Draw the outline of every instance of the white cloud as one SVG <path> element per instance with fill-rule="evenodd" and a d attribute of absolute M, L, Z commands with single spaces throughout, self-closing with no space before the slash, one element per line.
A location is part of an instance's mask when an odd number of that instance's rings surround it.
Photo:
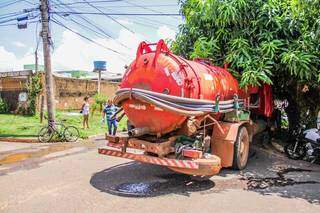
<path fill-rule="evenodd" d="M 15 45 L 17 47 L 26 47 L 26 45 L 24 43 L 17 41 L 13 42 L 12 41 L 13 45 Z"/>
<path fill-rule="evenodd" d="M 52 56 L 52 63 L 55 70 L 65 70 L 76 69 L 93 70 L 93 60 L 103 60 L 107 61 L 107 69 L 111 72 L 115 72 L 120 73 L 124 71 L 124 65 L 129 64 L 135 55 L 136 49 L 138 45 L 141 40 L 140 36 L 132 33 L 124 29 L 122 29 L 119 34 L 118 38 L 114 40 L 110 39 L 95 39 L 94 41 L 104 46 L 102 47 L 95 44 L 80 37 L 69 31 L 63 31 L 62 42 L 56 49 Z M 107 47 L 121 53 L 121 55 L 115 53 L 105 48 L 104 47 Z"/>
<path fill-rule="evenodd" d="M 0 71 L 20 70 L 22 70 L 24 64 L 33 63 L 34 63 L 34 57 L 33 50 L 31 49 L 28 50 L 26 54 L 22 57 L 21 58 L 17 58 L 14 53 L 11 52 L 6 50 L 3 46 L 0 46 Z"/>
<path fill-rule="evenodd" d="M 94 39 L 94 41 L 104 46 L 120 52 L 121 55 L 115 53 L 82 38 L 69 31 L 64 31 L 63 33 L 61 42 L 57 45 L 52 55 L 52 62 L 53 70 L 70 70 L 74 69 L 93 70 L 93 61 L 98 60 L 103 60 L 107 61 L 107 70 L 114 73 L 120 73 L 124 72 L 124 65 L 129 65 L 135 57 L 137 47 L 141 41 L 145 40 L 143 36 L 136 33 L 132 33 L 125 29 L 121 29 L 118 38 L 114 40 L 112 39 Z M 17 58 L 14 53 L 7 51 L 4 47 L 0 46 L 0 70 L 20 70 L 23 68 L 23 64 L 34 63 L 34 50 L 29 48 L 28 52 L 23 57 Z M 158 38 L 169 38 L 173 39 L 175 35 L 175 32 L 166 26 L 161 26 L 157 31 Z M 42 56 L 39 54 L 39 64 L 43 64 Z"/>
<path fill-rule="evenodd" d="M 173 40 L 175 38 L 176 32 L 168 27 L 164 25 L 160 27 L 159 27 L 157 31 L 157 34 L 160 38 L 165 39 L 171 39 Z"/>
<path fill-rule="evenodd" d="M 0 46 L 0 69 L 3 70 L 13 69 L 15 67 L 11 67 L 17 62 L 17 60 L 14 54 L 8 51 L 2 46 Z"/>

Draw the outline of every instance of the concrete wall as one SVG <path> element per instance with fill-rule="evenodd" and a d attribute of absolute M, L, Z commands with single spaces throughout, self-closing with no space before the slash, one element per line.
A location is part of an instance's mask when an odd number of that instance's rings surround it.
<path fill-rule="evenodd" d="M 91 97 L 96 94 L 97 90 L 97 81 L 70 78 L 54 77 L 55 92 L 56 106 L 57 109 L 80 109 L 82 105 L 84 97 L 87 96 Z M 111 98 L 114 96 L 115 92 L 118 88 L 119 83 L 114 83 L 106 81 L 102 81 L 101 84 L 101 94 Z"/>
<path fill-rule="evenodd" d="M 10 112 L 11 111 L 17 110 L 16 109 L 18 105 L 18 98 L 20 93 L 22 92 L 26 92 L 26 84 L 28 80 L 28 76 L 23 76 L 25 77 L 20 76 L 22 77 L 0 77 L 0 97 L 8 104 Z"/>
<path fill-rule="evenodd" d="M 54 76 L 54 89 L 56 104 L 56 109 L 64 110 L 73 109 L 80 109 L 82 105 L 84 97 L 87 96 L 91 97 L 97 93 L 97 81 L 80 79 L 72 78 L 67 78 Z M 18 96 L 20 92 L 25 92 L 27 80 L 30 76 L 1 76 L 0 81 L 0 95 L 3 99 L 11 105 L 10 110 L 15 110 L 18 105 Z M 101 93 L 106 96 L 112 98 L 118 88 L 119 83 L 115 83 L 107 81 L 101 81 Z M 40 106 L 40 102 L 41 98 L 38 96 L 38 110 Z M 44 74 L 42 77 L 42 82 L 45 82 Z M 45 95 L 45 89 L 41 95 Z M 45 88 L 44 84 L 43 86 L 44 90 Z M 91 98 L 91 102 L 93 101 Z"/>

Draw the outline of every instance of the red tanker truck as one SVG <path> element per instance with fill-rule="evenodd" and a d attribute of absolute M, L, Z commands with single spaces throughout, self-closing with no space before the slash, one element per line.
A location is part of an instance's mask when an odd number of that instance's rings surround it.
<path fill-rule="evenodd" d="M 116 93 L 114 101 L 128 118 L 128 134 L 121 133 L 116 136 L 106 136 L 107 141 L 107 147 L 98 149 L 100 154 L 130 159 L 142 162 L 165 166 L 174 171 L 192 175 L 211 176 L 218 173 L 222 167 L 231 167 L 239 170 L 245 168 L 247 163 L 250 143 L 254 135 L 267 129 L 273 109 L 271 86 L 263 84 L 259 87 L 249 87 L 245 89 L 240 89 L 237 81 L 228 71 L 226 66 L 223 68 L 211 65 L 209 61 L 204 59 L 188 60 L 174 54 L 169 50 L 164 41 L 160 39 L 159 43 L 151 44 L 143 42 L 139 45 L 135 59 L 126 70 L 119 89 Z"/>

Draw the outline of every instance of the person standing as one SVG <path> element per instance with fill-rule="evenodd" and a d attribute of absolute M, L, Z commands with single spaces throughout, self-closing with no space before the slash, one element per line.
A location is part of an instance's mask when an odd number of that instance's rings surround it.
<path fill-rule="evenodd" d="M 84 102 L 81 109 L 81 112 L 83 116 L 83 127 L 85 130 L 86 126 L 88 130 L 89 128 L 89 112 L 90 110 L 89 97 L 85 97 L 84 100 Z"/>
<path fill-rule="evenodd" d="M 106 106 L 105 107 L 103 111 L 103 121 L 106 117 L 107 128 L 108 126 L 108 131 L 109 135 L 116 135 L 117 127 L 117 121 L 115 116 L 114 116 L 117 110 L 116 106 L 111 102 L 113 101 L 109 99 Z"/>

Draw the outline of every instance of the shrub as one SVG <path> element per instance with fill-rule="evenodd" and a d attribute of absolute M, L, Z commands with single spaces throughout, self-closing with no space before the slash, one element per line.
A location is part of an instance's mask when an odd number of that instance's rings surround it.
<path fill-rule="evenodd" d="M 23 108 L 22 113 L 22 114 L 26 114 L 35 115 L 36 113 L 36 100 L 38 96 L 42 90 L 41 77 L 40 75 L 34 75 L 31 79 L 31 80 L 26 86 L 26 88 L 28 92 L 28 107 L 25 111 Z"/>
<path fill-rule="evenodd" d="M 95 102 L 98 106 L 100 113 L 102 110 L 102 108 L 103 104 L 107 102 L 108 98 L 107 96 L 100 94 L 97 93 L 97 94 L 93 96 L 93 98 L 95 101 Z"/>
<path fill-rule="evenodd" d="M 0 97 L 0 113 L 5 113 L 9 112 L 9 108 L 7 103 Z"/>

